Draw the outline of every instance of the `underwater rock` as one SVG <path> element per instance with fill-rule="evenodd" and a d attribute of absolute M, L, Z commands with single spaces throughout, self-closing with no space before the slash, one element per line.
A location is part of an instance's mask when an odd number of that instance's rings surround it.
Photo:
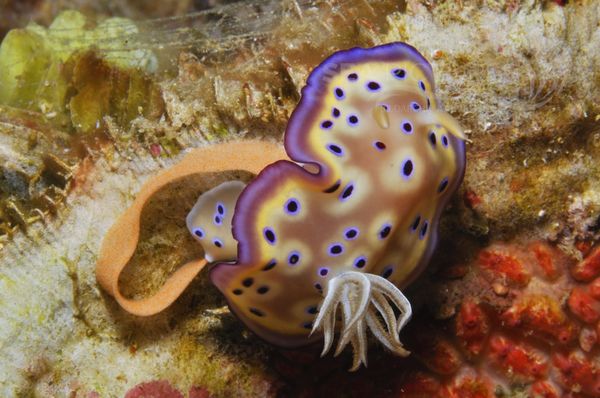
<path fill-rule="evenodd" d="M 0 248 L 14 235 L 26 230 L 32 223 L 50 220 L 57 212 L 64 200 L 76 174 L 76 170 L 68 157 L 56 156 L 55 153 L 64 153 L 64 147 L 70 146 L 70 135 L 52 127 L 33 114 L 13 108 L 0 107 Z"/>
<path fill-rule="evenodd" d="M 2 216 L 13 233 L 0 252 L 0 340 L 7 343 L 0 348 L 0 391 L 4 396 L 65 394 L 74 391 L 97 391 L 98 396 L 122 396 L 135 385 L 150 380 L 166 380 L 183 392 L 198 384 L 215 396 L 292 396 L 296 395 L 401 396 L 597 396 L 599 327 L 597 319 L 597 247 L 600 209 L 599 152 L 600 35 L 598 2 L 512 1 L 348 1 L 285 2 L 253 1 L 187 17 L 134 22 L 139 32 L 130 36 L 156 57 L 157 72 L 124 79 L 98 47 L 82 54 L 87 70 L 109 75 L 110 92 L 118 96 L 112 117 L 102 117 L 100 131 L 77 130 L 66 104 L 75 94 L 57 83 L 54 90 L 45 89 L 36 57 L 28 60 L 23 49 L 48 46 L 49 29 L 36 28 L 15 36 L 14 54 L 28 61 L 17 66 L 35 85 L 24 84 L 22 97 L 8 90 L 14 105 L 2 107 L 0 130 L 3 181 Z M 414 45 L 431 62 L 444 106 L 464 126 L 472 142 L 467 147 L 468 166 L 463 190 L 453 198 L 440 226 L 442 242 L 427 273 L 406 294 L 414 302 L 415 321 L 401 337 L 414 356 L 400 360 L 373 348 L 368 367 L 348 376 L 349 357 L 318 359 L 319 349 L 279 351 L 243 331 L 202 274 L 172 309 L 156 317 L 142 321 L 121 312 L 99 291 L 92 274 L 100 242 L 117 215 L 131 203 L 145 179 L 179 160 L 181 151 L 236 136 L 279 140 L 309 71 L 333 51 L 356 46 L 366 47 L 399 40 Z M 143 220 L 141 245 L 120 282 L 125 295 L 136 298 L 152 294 L 178 265 L 199 250 L 185 239 L 185 209 L 156 210 L 207 190 L 231 176 L 213 176 L 165 191 Z M 70 188 L 60 195 L 67 203 L 43 224 L 30 224 L 25 235 L 16 227 L 34 206 L 23 206 L 43 191 L 45 170 L 54 170 L 48 181 L 63 181 L 69 175 L 56 158 L 73 169 Z M 106 110 L 104 103 L 89 93 L 102 88 L 82 75 L 83 104 L 91 98 L 90 116 Z M 158 96 L 165 105 L 144 107 L 141 116 L 127 101 L 130 81 L 150 104 Z M 79 43 L 81 28 L 76 27 L 58 43 Z M 82 104 L 78 124 L 96 126 Z M 110 53 L 131 49 L 117 40 Z M 39 145 L 30 147 L 29 135 L 37 136 Z M 45 71 L 59 77 L 60 67 Z M 63 62 L 72 72 L 78 63 Z M 60 45 L 52 58 L 64 53 Z M 64 148 L 76 148 L 72 157 Z M 45 365 L 37 372 L 41 356 Z"/>
<path fill-rule="evenodd" d="M 158 85 L 149 77 L 156 67 L 156 59 L 150 50 L 122 50 L 126 35 L 138 32 L 135 23 L 122 18 L 110 18 L 90 28 L 92 22 L 79 12 L 65 11 L 59 15 L 47 29 L 33 23 L 22 29 L 10 30 L 0 45 L 0 108 L 2 112 L 0 130 L 4 142 L 2 174 L 0 186 L 0 226 L 0 239 L 5 240 L 20 228 L 24 230 L 35 221 L 45 220 L 55 213 L 71 186 L 71 180 L 85 157 L 103 142 L 107 142 L 106 127 L 108 120 L 126 130 L 134 118 L 157 120 L 163 113 L 164 105 Z"/>

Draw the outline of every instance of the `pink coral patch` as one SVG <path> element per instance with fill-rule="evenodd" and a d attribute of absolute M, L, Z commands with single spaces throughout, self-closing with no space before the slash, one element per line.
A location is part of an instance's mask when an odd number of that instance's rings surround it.
<path fill-rule="evenodd" d="M 184 398 L 183 394 L 175 388 L 171 386 L 169 382 L 163 380 L 161 381 L 152 381 L 139 384 L 131 389 L 126 393 L 125 398 Z"/>

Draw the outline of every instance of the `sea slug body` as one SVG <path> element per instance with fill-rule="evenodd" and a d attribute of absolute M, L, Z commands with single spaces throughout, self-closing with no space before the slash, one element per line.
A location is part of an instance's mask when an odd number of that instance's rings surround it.
<path fill-rule="evenodd" d="M 435 244 L 439 217 L 446 202 L 459 185 L 464 171 L 465 157 L 461 130 L 453 119 L 438 107 L 430 65 L 416 50 L 406 44 L 395 43 L 368 49 L 356 48 L 334 54 L 311 73 L 299 104 L 291 117 L 285 136 L 285 149 L 294 162 L 283 160 L 266 167 L 240 194 L 233 219 L 233 236 L 238 243 L 237 258 L 226 258 L 211 269 L 210 278 L 226 297 L 233 311 L 258 335 L 277 345 L 294 346 L 306 344 L 314 326 L 325 327 L 325 309 L 334 315 L 336 304 L 346 305 L 347 319 L 343 329 L 350 333 L 341 344 L 351 342 L 364 351 L 364 343 L 357 342 L 363 330 L 356 330 L 357 322 L 370 323 L 371 329 L 381 329 L 389 338 L 387 347 L 401 354 L 405 353 L 397 341 L 398 325 L 406 321 L 409 309 L 400 304 L 405 316 L 397 320 L 395 330 L 389 330 L 392 324 L 382 325 L 370 311 L 383 310 L 388 299 L 396 304 L 406 302 L 398 289 L 410 283 L 428 261 Z M 361 273 L 375 279 L 375 283 L 348 273 Z M 317 166 L 318 172 L 307 169 L 304 164 Z M 370 285 L 372 293 L 363 292 Z M 363 298 L 363 309 L 357 304 Z"/>
<path fill-rule="evenodd" d="M 324 337 L 324 355 L 330 348 L 337 330 L 339 334 L 336 354 L 350 343 L 354 350 L 353 370 L 366 363 L 366 334 L 368 330 L 391 351 L 399 355 L 408 355 L 399 340 L 399 332 L 411 316 L 410 304 L 400 290 L 414 280 L 428 262 L 436 243 L 438 222 L 445 205 L 461 183 L 465 166 L 464 136 L 458 123 L 442 109 L 436 95 L 431 65 L 412 47 L 403 43 L 393 43 L 367 49 L 355 48 L 333 54 L 310 74 L 299 104 L 291 117 L 285 133 L 285 150 L 291 160 L 279 160 L 267 166 L 246 186 L 239 182 L 227 182 L 202 195 L 186 219 L 190 233 L 202 244 L 208 260 L 214 263 L 210 269 L 210 278 L 226 298 L 232 311 L 256 334 L 275 345 L 297 347 Z"/>

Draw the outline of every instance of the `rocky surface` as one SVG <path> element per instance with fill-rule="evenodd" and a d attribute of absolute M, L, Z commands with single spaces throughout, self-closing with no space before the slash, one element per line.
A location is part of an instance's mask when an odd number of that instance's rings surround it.
<path fill-rule="evenodd" d="M 109 76 L 152 81 L 162 102 L 155 115 L 138 111 L 121 118 L 120 107 L 99 108 L 101 124 L 92 134 L 75 123 L 78 108 L 69 106 L 86 87 L 76 83 L 94 78 L 83 67 L 81 78 L 59 75 L 69 89 L 53 104 L 58 117 L 48 119 L 48 108 L 3 100 L 0 121 L 0 143 L 3 238 L 0 265 L 0 390 L 4 396 L 209 396 L 492 396 L 599 397 L 600 327 L 598 221 L 600 182 L 597 159 L 600 149 L 600 5 L 592 1 L 405 1 L 329 1 L 251 2 L 169 20 L 136 21 L 135 48 L 119 44 L 124 51 L 148 51 L 156 60 L 156 69 L 142 73 L 128 65 L 112 63 L 102 42 L 59 61 L 59 65 L 99 65 Z M 187 148 L 232 138 L 257 137 L 279 141 L 308 72 L 327 55 L 342 48 L 373 45 L 398 40 L 415 45 L 433 64 L 440 98 L 469 134 L 467 174 L 462 189 L 449 207 L 442 226 L 442 242 L 428 271 L 407 291 L 417 313 L 402 336 L 413 354 L 407 359 L 395 358 L 373 345 L 368 369 L 348 374 L 349 357 L 318 359 L 319 346 L 297 351 L 281 351 L 258 340 L 228 312 L 221 297 L 202 274 L 173 308 L 147 320 L 126 315 L 96 285 L 93 270 L 102 237 L 148 177 L 176 162 Z M 162 193 L 144 217 L 141 243 L 121 282 L 123 290 L 133 296 L 149 295 L 174 268 L 199 251 L 185 236 L 182 217 L 196 195 L 229 175 L 187 181 Z M 110 90 L 110 103 L 123 104 L 131 90 Z M 84 36 L 73 29 L 61 44 L 68 48 Z M 18 67 L 37 68 L 34 58 Z M 48 189 L 61 190 L 53 200 Z M 89 31 L 103 18 L 85 25 Z"/>

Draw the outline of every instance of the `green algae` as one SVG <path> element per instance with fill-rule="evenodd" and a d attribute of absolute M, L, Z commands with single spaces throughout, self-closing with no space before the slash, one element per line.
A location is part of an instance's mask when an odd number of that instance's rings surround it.
<path fill-rule="evenodd" d="M 76 93 L 68 101 L 72 124 L 77 131 L 88 132 L 101 128 L 104 116 L 112 116 L 119 126 L 126 126 L 139 115 L 156 120 L 162 113 L 163 107 L 159 89 L 148 76 L 131 71 L 111 66 L 109 62 L 99 57 L 94 52 L 87 52 L 66 64 L 68 69 L 72 71 L 71 84 Z"/>
<path fill-rule="evenodd" d="M 34 23 L 29 24 L 26 28 L 13 30 L 8 33 L 0 46 L 0 104 L 41 113 L 53 126 L 77 133 L 89 133 L 100 129 L 103 117 L 114 117 L 119 125 L 125 127 L 139 115 L 155 120 L 162 115 L 164 106 L 160 95 L 161 91 L 151 78 L 157 67 L 156 58 L 150 50 L 132 48 L 127 41 L 130 36 L 138 32 L 136 25 L 125 18 L 110 18 L 95 26 L 82 14 L 76 11 L 65 11 L 59 15 L 47 29 Z"/>

